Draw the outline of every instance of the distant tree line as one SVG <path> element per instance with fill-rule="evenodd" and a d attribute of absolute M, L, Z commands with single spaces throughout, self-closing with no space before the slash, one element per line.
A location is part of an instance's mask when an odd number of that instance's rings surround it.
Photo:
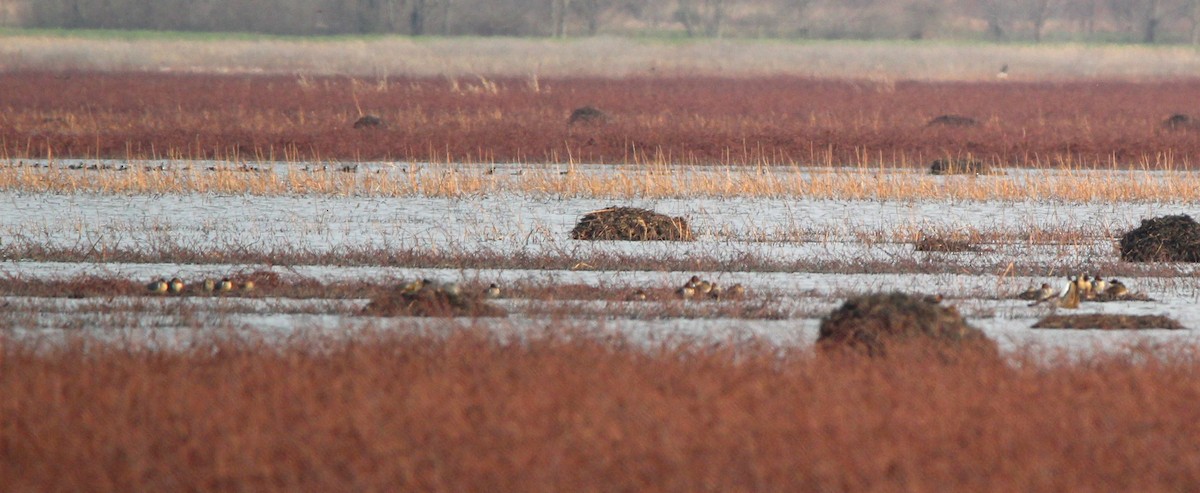
<path fill-rule="evenodd" d="M 1200 42 L 1200 0 L 0 0 L 8 24 L 32 27 L 254 32 L 275 34 L 316 35 L 388 33 L 409 35 L 548 36 L 560 37 L 605 34 L 676 34 L 691 37 L 754 37 L 836 39 L 908 38 L 963 38 L 1026 41 L 1059 40 L 1098 40 L 1144 42 Z"/>

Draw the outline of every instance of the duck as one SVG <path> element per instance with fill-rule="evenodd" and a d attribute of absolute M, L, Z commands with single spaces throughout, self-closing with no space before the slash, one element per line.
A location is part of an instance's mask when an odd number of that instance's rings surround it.
<path fill-rule="evenodd" d="M 1070 309 L 1077 309 L 1079 306 L 1081 297 L 1079 287 L 1077 284 L 1073 284 L 1068 287 L 1067 291 L 1062 297 L 1057 300 L 1057 307 L 1060 307 Z"/>
<path fill-rule="evenodd" d="M 1079 300 L 1078 292 L 1078 285 L 1073 275 L 1065 290 L 1060 292 L 1055 292 L 1052 288 L 1041 297 L 1028 305 L 1032 307 L 1044 303 L 1049 303 L 1052 307 L 1063 306 L 1067 308 L 1077 308 Z M 1043 287 L 1049 287 L 1047 284 Z M 1073 307 L 1068 305 L 1074 304 Z"/>
<path fill-rule="evenodd" d="M 676 294 L 683 299 L 690 299 L 694 297 L 696 293 L 696 289 L 690 285 L 686 285 L 676 290 Z"/>
<path fill-rule="evenodd" d="M 738 283 L 732 285 L 726 290 L 724 294 L 729 297 L 734 298 L 742 298 L 745 294 L 745 289 L 743 285 Z"/>
<path fill-rule="evenodd" d="M 174 277 L 169 281 L 168 286 L 169 291 L 176 294 L 181 293 L 184 289 L 184 284 L 182 280 L 178 277 Z"/>
<path fill-rule="evenodd" d="M 706 295 L 710 293 L 714 285 L 715 284 L 705 280 L 699 280 L 694 286 L 697 294 Z"/>
<path fill-rule="evenodd" d="M 160 294 L 168 292 L 168 283 L 163 277 L 157 280 L 152 282 L 147 285 L 147 289 L 151 292 L 156 294 Z"/>
<path fill-rule="evenodd" d="M 1112 297 L 1117 298 L 1127 296 L 1129 292 L 1126 286 L 1118 279 L 1112 279 L 1108 284 L 1105 294 Z"/>
<path fill-rule="evenodd" d="M 496 283 L 492 283 L 485 289 L 484 293 L 485 297 L 493 299 L 501 297 L 501 289 Z"/>
<path fill-rule="evenodd" d="M 722 288 L 714 283 L 711 287 L 708 294 L 710 298 L 717 299 L 721 299 L 723 292 L 723 288 Z"/>
<path fill-rule="evenodd" d="M 644 289 L 638 288 L 631 293 L 626 297 L 627 301 L 645 301 L 648 297 Z"/>
<path fill-rule="evenodd" d="M 253 280 L 245 280 L 241 286 L 242 291 L 253 291 L 256 287 Z"/>
<path fill-rule="evenodd" d="M 701 278 L 697 275 L 692 275 L 685 285 L 687 287 L 696 288 L 701 281 Z"/>
<path fill-rule="evenodd" d="M 425 281 L 420 279 L 405 284 L 402 286 L 401 291 L 404 294 L 413 294 L 420 291 L 425 285 Z"/>
<path fill-rule="evenodd" d="M 213 292 L 216 288 L 216 282 L 210 278 L 206 278 L 203 282 L 203 290 L 206 292 Z"/>
<path fill-rule="evenodd" d="M 1108 282 L 1104 280 L 1099 276 L 1096 276 L 1092 282 L 1092 289 L 1093 293 L 1097 294 L 1102 294 L 1106 292 L 1108 286 Z"/>
<path fill-rule="evenodd" d="M 1053 295 L 1054 291 L 1052 287 L 1047 283 L 1042 283 L 1040 287 L 1031 287 L 1025 291 L 1017 295 L 1018 299 L 1037 301 Z"/>
<path fill-rule="evenodd" d="M 234 288 L 233 282 L 228 278 L 223 278 L 217 285 L 217 290 L 223 292 L 232 291 Z"/>
<path fill-rule="evenodd" d="M 1058 293 L 1053 288 L 1050 284 L 1044 282 L 1037 291 L 1037 295 L 1036 300 L 1040 302 L 1048 300 L 1056 297 Z"/>
<path fill-rule="evenodd" d="M 938 294 L 926 295 L 922 297 L 922 301 L 931 304 L 940 304 L 944 300 L 944 296 L 939 293 Z"/>

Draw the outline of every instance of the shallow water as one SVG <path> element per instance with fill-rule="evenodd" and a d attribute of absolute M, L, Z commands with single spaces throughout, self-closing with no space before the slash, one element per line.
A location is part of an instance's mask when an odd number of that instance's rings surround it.
<path fill-rule="evenodd" d="M 1063 266 L 1117 261 L 1113 233 L 1133 228 L 1144 218 L 1191 211 L 1188 203 L 1062 203 L 1058 202 L 829 200 L 806 198 L 718 198 L 617 200 L 520 193 L 492 193 L 469 197 L 386 197 L 67 194 L 0 193 L 0 233 L 7 244 L 26 242 L 50 247 L 163 251 L 181 247 L 266 252 L 283 248 L 318 253 L 360 247 L 454 253 L 487 251 L 502 256 L 550 254 L 585 260 L 591 255 L 614 252 L 642 259 L 734 259 L 752 257 L 790 261 L 924 261 L 954 268 L 988 268 L 1017 261 L 1046 268 L 1045 278 L 968 274 L 869 274 L 718 272 L 698 274 L 726 285 L 740 282 L 787 313 L 807 314 L 790 320 L 570 318 L 571 325 L 622 332 L 644 342 L 666 337 L 761 337 L 783 344 L 812 344 L 818 317 L 850 294 L 881 290 L 942 293 L 971 320 L 1011 350 L 1034 344 L 1073 351 L 1114 348 L 1145 338 L 1164 341 L 1191 340 L 1200 328 L 1200 285 L 1191 266 L 1173 266 L 1185 277 L 1138 276 L 1128 281 L 1132 288 L 1156 298 L 1157 302 L 1086 303 L 1079 313 L 1166 314 L 1193 330 L 1126 332 L 1030 330 L 1029 326 L 1047 310 L 1005 297 L 1041 282 L 1062 283 Z M 130 312 L 107 317 L 70 307 L 73 300 L 16 298 L 8 303 L 43 314 L 33 319 L 18 318 L 5 330 L 31 337 L 92 325 L 117 327 L 121 333 L 189 338 L 193 327 L 221 327 L 283 335 L 306 331 L 339 332 L 368 326 L 398 329 L 484 325 L 498 330 L 521 331 L 546 325 L 547 319 L 520 316 L 520 300 L 503 300 L 518 313 L 505 321 L 378 319 L 341 315 L 347 306 L 364 300 L 329 301 L 325 311 L 301 300 L 225 300 L 217 307 L 198 300 L 188 308 L 201 315 L 188 317 Z M 328 281 L 353 280 L 384 282 L 421 278 L 457 281 L 582 284 L 610 290 L 677 286 L 693 272 L 532 270 L 528 269 L 429 269 L 321 266 L 275 266 L 277 272 Z M 695 242 L 584 242 L 570 239 L 569 231 L 585 212 L 618 203 L 687 217 L 699 236 Z M 146 280 L 162 276 L 195 279 L 260 269 L 266 266 L 32 262 L 10 259 L 0 264 L 0 275 L 57 279 L 88 274 Z M 947 254 L 916 252 L 910 243 L 872 240 L 899 231 L 950 231 L 968 229 L 1014 233 L 1034 228 L 1089 231 L 1078 244 L 991 243 L 983 253 Z M 730 169 L 689 168 L 678 180 L 705 179 L 705 174 L 730 173 Z M 401 173 L 406 165 L 367 163 L 358 172 Z M 575 173 L 623 173 L 622 166 L 571 166 Z M 500 165 L 496 173 L 517 173 L 522 165 Z M 305 303 L 313 313 L 293 313 L 288 306 Z M 295 164 L 272 166 L 280 174 L 296 169 Z M 819 173 L 823 170 L 781 170 L 776 172 Z M 1129 180 L 1147 174 L 1143 171 L 1130 171 Z"/>

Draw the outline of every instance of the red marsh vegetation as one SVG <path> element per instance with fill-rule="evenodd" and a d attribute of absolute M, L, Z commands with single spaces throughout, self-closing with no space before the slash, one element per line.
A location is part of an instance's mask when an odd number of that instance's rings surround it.
<path fill-rule="evenodd" d="M 553 334 L 508 341 L 471 331 L 439 336 L 366 335 L 348 340 L 268 344 L 250 341 L 199 343 L 181 350 L 136 349 L 79 338 L 60 346 L 38 349 L 0 337 L 0 484 L 13 491 L 243 490 L 333 491 L 356 490 L 424 491 L 1193 491 L 1200 487 L 1200 379 L 1200 364 L 1191 350 L 1133 349 L 1121 356 L 1100 356 L 1081 362 L 1035 363 L 1019 355 L 1015 364 L 967 357 L 950 362 L 897 350 L 882 360 L 773 348 L 752 343 L 641 347 L 620 340 Z"/>
<path fill-rule="evenodd" d="M 772 77 L 765 78 L 669 77 L 613 79 L 354 78 L 288 76 L 77 73 L 9 73 L 0 75 L 0 151 L 8 158 L 80 157 L 135 158 L 169 157 L 250 160 L 405 160 L 469 162 L 605 162 L 875 164 L 926 166 L 936 158 L 963 155 L 1002 165 L 1191 165 L 1200 159 L 1200 125 L 1163 123 L 1175 114 L 1200 115 L 1200 80 L 1165 82 L 874 82 Z M 968 117 L 978 125 L 927 125 L 943 115 Z M 574 110 L 590 106 L 604 114 L 567 123 Z M 362 115 L 377 115 L 383 124 L 353 126 Z"/>

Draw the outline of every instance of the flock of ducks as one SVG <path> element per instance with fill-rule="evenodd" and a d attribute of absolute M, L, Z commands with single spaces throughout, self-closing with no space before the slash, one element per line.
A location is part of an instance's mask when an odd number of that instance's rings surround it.
<path fill-rule="evenodd" d="M 723 288 L 716 283 L 702 279 L 698 276 L 692 276 L 686 283 L 674 292 L 681 299 L 738 299 L 745 296 L 746 290 L 741 284 L 735 284 L 727 288 Z M 445 283 L 427 279 L 419 279 L 401 285 L 399 289 L 401 294 L 414 295 L 424 292 L 439 291 L 451 296 L 460 296 L 463 292 L 462 288 L 456 283 L 451 282 Z M 481 293 L 482 297 L 488 299 L 496 299 L 503 297 L 503 291 L 497 283 L 490 283 Z M 645 289 L 637 288 L 626 297 L 626 301 L 645 301 L 651 297 Z"/>
<path fill-rule="evenodd" d="M 1067 289 L 1054 289 L 1049 283 L 1044 283 L 1039 287 L 1031 288 L 1019 294 L 1017 298 L 1033 301 L 1029 306 L 1034 306 L 1046 303 L 1053 307 L 1057 307 L 1074 309 L 1078 307 L 1081 301 L 1092 301 L 1100 299 L 1115 300 L 1122 299 L 1130 295 L 1128 288 L 1119 279 L 1104 280 L 1098 276 L 1094 277 L 1086 274 L 1068 276 Z"/>
<path fill-rule="evenodd" d="M 200 285 L 187 286 L 179 277 L 175 277 L 168 281 L 164 278 L 153 281 L 146 286 L 148 291 L 153 294 L 180 294 L 186 291 L 199 291 L 211 293 L 215 292 L 220 293 L 238 291 L 254 291 L 255 285 L 251 279 L 239 283 L 225 277 L 218 281 L 207 277 Z"/>
<path fill-rule="evenodd" d="M 740 284 L 735 284 L 726 289 L 723 288 L 715 282 L 702 279 L 698 275 L 693 275 L 684 285 L 678 288 L 675 292 L 678 297 L 682 299 L 693 299 L 700 298 L 721 299 L 722 297 L 733 298 L 742 298 L 745 294 L 745 288 Z"/>

